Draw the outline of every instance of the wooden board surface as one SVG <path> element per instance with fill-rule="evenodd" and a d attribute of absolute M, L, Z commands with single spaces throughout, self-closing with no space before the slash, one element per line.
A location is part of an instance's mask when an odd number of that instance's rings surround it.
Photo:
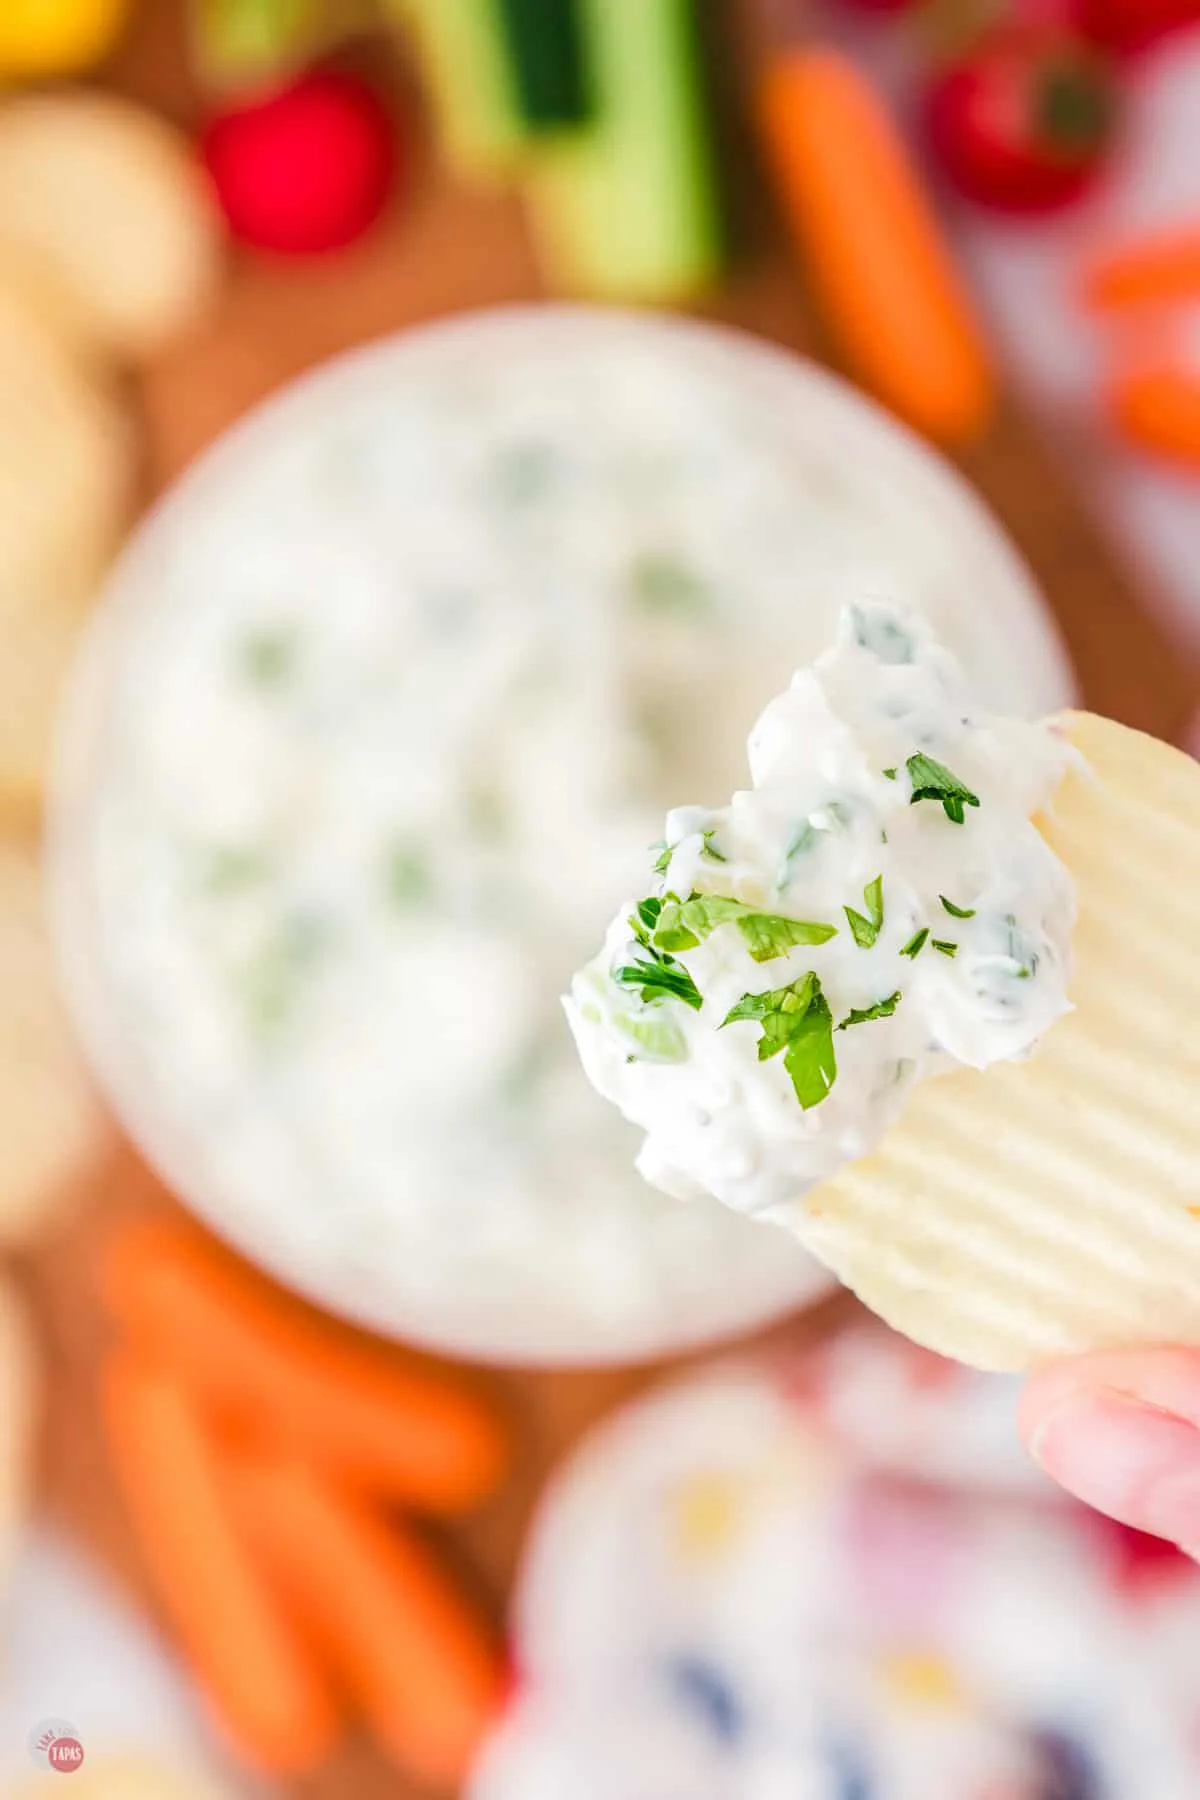
<path fill-rule="evenodd" d="M 483 304 L 534 298 L 540 293 L 535 262 L 514 200 L 459 192 L 413 144 L 409 197 L 371 242 L 328 264 L 296 268 L 244 261 L 234 266 L 221 312 L 204 332 L 144 375 L 138 395 L 145 423 L 147 490 L 159 491 L 228 423 L 283 381 L 342 347 L 411 322 Z M 1055 606 L 1090 705 L 1163 736 L 1175 736 L 1196 698 L 1195 679 L 1141 610 L 1135 578 L 1118 565 L 1072 493 L 1062 455 L 1047 447 L 1015 409 L 1008 408 L 988 440 L 962 459 L 963 468 L 1009 528 Z M 19 1264 L 40 1318 L 53 1378 L 43 1488 L 46 1503 L 144 1598 L 142 1571 L 110 1482 L 93 1406 L 94 1370 L 106 1327 L 92 1286 L 96 1250 L 112 1219 L 125 1211 L 172 1205 L 130 1151 L 120 1148 L 78 1195 L 46 1239 Z M 458 1533 L 451 1550 L 482 1584 L 499 1619 L 529 1511 L 546 1472 L 583 1428 L 648 1379 L 644 1369 L 596 1373 L 481 1376 L 513 1414 L 522 1448 L 517 1478 L 497 1503 Z M 803 352 L 825 351 L 792 259 L 769 234 L 732 281 L 710 314 Z M 115 84 L 187 120 L 194 111 L 171 7 L 154 5 L 112 74 Z M 412 1791 L 362 1746 L 353 1746 L 319 1777 L 294 1789 L 314 1800 L 404 1800 Z M 823 1328 L 826 1318 L 784 1332 Z"/>

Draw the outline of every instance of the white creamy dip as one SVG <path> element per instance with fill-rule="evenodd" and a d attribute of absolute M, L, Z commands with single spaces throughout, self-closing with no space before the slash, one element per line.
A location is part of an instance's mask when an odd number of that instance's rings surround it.
<path fill-rule="evenodd" d="M 963 1065 L 978 1069 L 1023 1056 L 1066 1010 L 1074 907 L 1072 879 L 1031 821 L 1064 774 L 1071 751 L 1052 726 L 994 717 L 978 709 L 958 664 L 919 619 L 873 605 L 847 609 L 835 644 L 768 706 L 748 739 L 751 786 L 722 808 L 676 808 L 643 893 L 618 912 L 599 956 L 576 977 L 566 1006 L 585 1069 L 596 1087 L 647 1133 L 637 1164 L 648 1182 L 683 1200 L 709 1193 L 742 1213 L 783 1205 L 876 1145 L 918 1080 Z"/>
<path fill-rule="evenodd" d="M 68 983 L 97 1065 L 134 1133 L 198 1211 L 275 1272 L 366 1322 L 484 1355 L 575 1357 L 637 1354 L 743 1325 L 813 1289 L 810 1259 L 712 1202 L 685 1206 L 647 1190 L 631 1168 L 636 1137 L 582 1076 L 558 997 L 641 872 L 672 795 L 729 792 L 739 776 L 745 728 L 779 678 L 826 642 L 843 600 L 887 589 L 933 620 L 1000 708 L 1037 710 L 1067 698 L 1060 666 L 1018 569 L 949 479 L 820 375 L 720 335 L 664 322 L 546 311 L 442 327 L 358 354 L 280 398 L 201 462 L 140 535 L 103 617 L 77 713 L 74 798 L 60 819 Z"/>

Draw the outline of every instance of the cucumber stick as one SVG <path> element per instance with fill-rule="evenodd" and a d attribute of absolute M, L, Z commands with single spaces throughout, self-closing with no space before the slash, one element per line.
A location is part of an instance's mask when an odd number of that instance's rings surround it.
<path fill-rule="evenodd" d="M 586 48 L 595 113 L 592 125 L 538 152 L 525 181 L 531 222 L 547 280 L 556 291 L 607 300 L 666 303 L 691 299 L 711 286 L 724 261 L 724 236 L 697 0 L 583 0 Z"/>
<path fill-rule="evenodd" d="M 547 6 L 547 0 L 386 0 L 392 15 L 412 32 L 424 81 L 432 103 L 439 145 L 449 164 L 462 179 L 485 184 L 510 179 L 519 169 L 539 134 L 557 121 L 535 119 L 522 83 L 533 86 L 536 98 L 547 105 L 547 74 L 540 71 L 543 60 L 554 70 L 560 97 L 563 81 L 561 51 L 546 58 L 534 42 L 528 15 Z M 578 5 L 581 0 L 553 0 L 554 9 L 566 3 Z"/>
<path fill-rule="evenodd" d="M 522 116 L 531 132 L 582 123 L 589 111 L 589 86 L 584 56 L 583 0 L 496 0 Z"/>

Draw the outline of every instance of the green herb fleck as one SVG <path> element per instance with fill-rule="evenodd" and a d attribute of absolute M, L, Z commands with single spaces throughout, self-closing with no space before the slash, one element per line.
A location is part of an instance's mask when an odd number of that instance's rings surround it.
<path fill-rule="evenodd" d="M 951 958 L 955 957 L 958 949 L 958 945 L 952 942 L 934 939 L 932 942 L 932 947 L 941 953 Z"/>
<path fill-rule="evenodd" d="M 666 551 L 648 550 L 634 558 L 626 573 L 626 588 L 632 602 L 646 612 L 664 615 L 693 613 L 704 608 L 710 596 L 703 580 L 678 557 Z"/>
<path fill-rule="evenodd" d="M 330 935 L 327 920 L 313 914 L 298 914 L 285 920 L 252 961 L 246 971 L 244 991 L 250 1023 L 257 1036 L 266 1039 L 277 1038 L 290 1020 L 299 997 L 303 981 L 329 949 Z"/>
<path fill-rule="evenodd" d="M 215 897 L 223 897 L 239 893 L 256 886 L 266 878 L 270 870 L 270 859 L 263 850 L 249 847 L 219 846 L 206 851 L 200 875 L 200 884 L 206 894 Z"/>
<path fill-rule="evenodd" d="M 880 874 L 864 890 L 864 902 L 867 908 L 867 917 L 848 906 L 844 908 L 856 944 L 863 948 L 872 948 L 876 942 L 884 919 L 883 898 L 883 878 Z"/>
<path fill-rule="evenodd" d="M 929 928 L 923 928 L 916 933 L 903 948 L 899 954 L 915 959 L 922 949 L 930 935 Z"/>
<path fill-rule="evenodd" d="M 654 938 L 655 948 L 669 952 L 679 952 L 694 948 L 722 924 L 735 923 L 754 960 L 761 963 L 776 959 L 796 946 L 823 944 L 836 935 L 836 927 L 764 912 L 754 906 L 725 897 L 693 894 L 685 902 L 671 896 L 664 904 Z"/>
<path fill-rule="evenodd" d="M 543 498 L 552 487 L 559 472 L 559 459 L 553 446 L 534 441 L 509 443 L 497 453 L 492 465 L 491 476 L 496 497 L 502 505 L 520 509 Z"/>
<path fill-rule="evenodd" d="M 679 999 L 695 1010 L 700 1010 L 704 1001 L 689 972 L 671 957 L 653 960 L 639 960 L 614 971 L 613 979 L 619 984 L 638 988 L 643 1003 L 650 1004 L 665 997 Z"/>
<path fill-rule="evenodd" d="M 467 787 L 464 797 L 464 808 L 469 827 L 480 839 L 496 843 L 503 841 L 509 829 L 509 813 L 504 797 L 496 787 L 485 781 L 476 781 Z"/>
<path fill-rule="evenodd" d="M 763 1031 L 758 1043 L 758 1058 L 761 1063 L 783 1051 L 785 1065 L 801 1108 L 808 1110 L 820 1104 L 828 1095 L 837 1077 L 832 1018 L 817 975 L 811 971 L 791 985 L 764 993 L 744 995 L 723 1022 L 723 1027 L 746 1019 L 760 1023 Z"/>
<path fill-rule="evenodd" d="M 728 858 L 715 847 L 712 841 L 716 835 L 716 828 L 702 832 L 702 843 L 701 856 L 705 859 L 722 864 L 727 862 Z"/>
<path fill-rule="evenodd" d="M 943 895 L 938 896 L 944 909 L 950 916 L 962 920 L 968 920 L 976 916 L 976 909 L 964 909 L 956 905 Z"/>
<path fill-rule="evenodd" d="M 912 664 L 914 647 L 912 637 L 885 608 L 864 608 L 856 606 L 851 609 L 851 623 L 855 641 L 887 666 Z"/>
<path fill-rule="evenodd" d="M 657 858 L 653 865 L 655 873 L 663 874 L 668 871 L 675 847 L 668 844 L 664 841 L 651 847 L 658 852 Z"/>
<path fill-rule="evenodd" d="M 250 632 L 240 645 L 240 664 L 245 678 L 253 685 L 261 689 L 277 689 L 287 683 L 295 672 L 299 651 L 298 634 L 292 627 L 279 626 Z"/>
<path fill-rule="evenodd" d="M 965 816 L 964 806 L 979 807 L 979 798 L 956 776 L 946 766 L 921 752 L 908 758 L 906 764 L 912 783 L 911 805 L 927 799 L 940 802 L 948 818 L 954 823 L 963 824 Z"/>
<path fill-rule="evenodd" d="M 896 767 L 883 769 L 882 773 L 884 777 L 892 781 L 896 781 L 898 772 Z"/>
<path fill-rule="evenodd" d="M 845 1019 L 838 1025 L 837 1030 L 842 1031 L 851 1026 L 875 1020 L 893 1015 L 902 997 L 901 991 L 897 990 L 885 999 L 865 1009 L 852 1009 Z"/>
<path fill-rule="evenodd" d="M 383 865 L 383 882 L 385 898 L 395 911 L 405 912 L 428 904 L 433 897 L 434 883 L 427 859 L 414 844 L 398 840 L 386 848 Z"/>
<path fill-rule="evenodd" d="M 622 1013 L 615 1015 L 615 1022 L 621 1030 L 639 1046 L 640 1055 L 627 1058 L 631 1061 L 643 1060 L 660 1063 L 673 1063 L 686 1060 L 688 1055 L 686 1035 L 676 1019 L 662 1011 L 640 1015 Z"/>
<path fill-rule="evenodd" d="M 790 864 L 795 857 L 808 853 L 815 845 L 822 834 L 811 822 L 806 820 L 789 846 L 785 854 L 785 866 Z"/>

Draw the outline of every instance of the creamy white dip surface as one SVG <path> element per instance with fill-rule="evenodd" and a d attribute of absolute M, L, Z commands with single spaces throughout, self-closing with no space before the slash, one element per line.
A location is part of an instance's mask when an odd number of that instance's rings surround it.
<path fill-rule="evenodd" d="M 672 810 L 643 890 L 617 912 L 599 956 L 575 977 L 566 1007 L 585 1068 L 594 1085 L 646 1133 L 637 1164 L 647 1181 L 682 1200 L 710 1194 L 741 1212 L 760 1213 L 785 1204 L 876 1145 L 918 1081 L 930 1075 L 1023 1057 L 1066 1010 L 1075 904 L 1072 880 L 1031 819 L 1050 800 L 1073 753 L 1053 726 L 995 717 L 979 709 L 959 666 L 924 622 L 877 604 L 848 607 L 836 642 L 767 706 L 748 739 L 751 786 L 723 807 Z"/>
<path fill-rule="evenodd" d="M 138 538 L 103 620 L 80 701 L 61 881 L 68 982 L 95 1061 L 134 1133 L 198 1211 L 277 1273 L 366 1322 L 483 1354 L 567 1358 L 634 1354 L 745 1325 L 823 1282 L 800 1248 L 707 1202 L 687 1205 L 648 1191 L 631 1167 L 637 1135 L 589 1087 L 562 1022 L 559 996 L 625 893 L 644 894 L 664 809 L 678 793 L 729 794 L 741 768 L 745 727 L 789 668 L 817 652 L 846 600 L 886 591 L 933 619 L 1001 706 L 1020 711 L 1066 696 L 1020 576 L 946 477 L 815 376 L 714 334 L 657 322 L 553 313 L 452 326 L 360 354 L 275 402 L 197 467 Z M 830 783 L 813 789 L 822 847 L 795 859 L 792 904 L 834 915 L 882 866 L 869 832 L 906 798 L 848 761 L 834 733 Z M 858 959 L 843 998 L 862 1001 L 892 967 L 904 912 L 928 903 L 926 882 L 890 889 L 885 951 Z M 910 1016 L 843 1035 L 848 1094 L 860 1057 L 880 1080 L 909 1052 Z M 955 997 L 975 954 L 953 969 L 919 964 L 923 1015 L 991 1031 Z M 751 808 L 732 855 L 747 893 L 773 826 Z M 800 691 L 770 715 L 758 754 L 763 767 L 788 755 Z M 672 882 L 709 886 L 696 833 L 677 850 Z M 838 795 L 864 808 L 843 842 L 831 832 Z M 980 919 L 970 935 L 980 958 L 1008 953 Z M 737 957 L 737 933 L 717 933 L 701 962 Z M 898 727 L 876 737 L 894 759 L 917 741 Z M 753 1060 L 754 1027 L 743 1025 L 721 1042 Z M 970 773 L 995 785 L 984 753 Z"/>

